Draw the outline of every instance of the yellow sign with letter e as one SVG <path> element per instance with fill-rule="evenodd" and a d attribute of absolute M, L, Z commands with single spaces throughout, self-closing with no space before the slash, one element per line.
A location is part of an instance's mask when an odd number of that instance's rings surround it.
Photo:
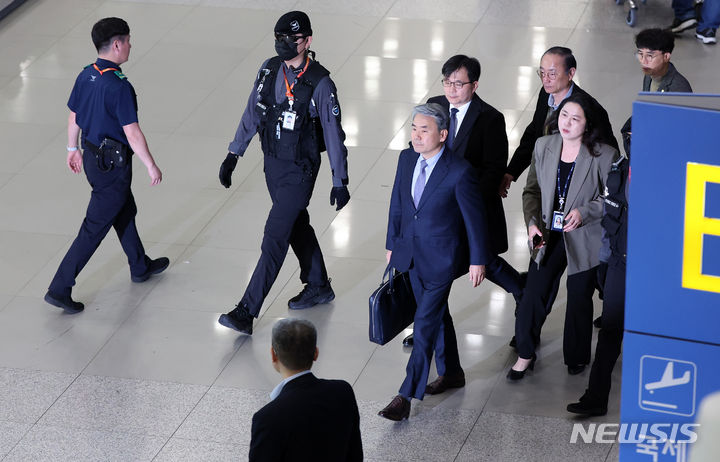
<path fill-rule="evenodd" d="M 705 216 L 706 197 L 707 183 L 720 183 L 720 166 L 688 162 L 686 173 L 686 187 L 683 256 L 682 283 L 683 288 L 720 293 L 720 276 L 702 274 L 703 248 L 703 239 L 705 235 L 720 236 L 720 219 Z"/>

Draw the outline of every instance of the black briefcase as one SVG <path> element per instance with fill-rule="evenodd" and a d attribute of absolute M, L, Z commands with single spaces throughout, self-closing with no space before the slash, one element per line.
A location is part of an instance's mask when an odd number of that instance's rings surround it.
<path fill-rule="evenodd" d="M 413 322 L 417 306 L 411 286 L 408 272 L 401 273 L 396 271 L 389 264 L 383 275 L 380 287 L 373 292 L 369 299 L 369 341 L 382 345 L 387 343 Z"/>

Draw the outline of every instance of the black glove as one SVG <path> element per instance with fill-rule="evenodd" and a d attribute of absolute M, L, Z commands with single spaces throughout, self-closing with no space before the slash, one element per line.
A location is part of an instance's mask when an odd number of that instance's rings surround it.
<path fill-rule="evenodd" d="M 238 159 L 238 155 L 232 153 L 228 153 L 225 160 L 222 163 L 220 168 L 219 175 L 220 182 L 224 187 L 229 188 L 231 185 L 231 176 L 236 166 Z"/>
<path fill-rule="evenodd" d="M 330 195 L 330 205 L 335 205 L 337 200 L 337 205 L 336 210 L 338 211 L 342 209 L 348 202 L 350 198 L 349 192 L 346 186 L 339 187 L 332 187 Z"/>

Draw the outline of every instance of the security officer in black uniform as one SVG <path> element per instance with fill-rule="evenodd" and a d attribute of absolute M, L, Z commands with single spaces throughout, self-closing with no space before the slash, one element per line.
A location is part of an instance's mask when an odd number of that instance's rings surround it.
<path fill-rule="evenodd" d="M 226 158 L 221 165 L 219 176 L 221 184 L 227 188 L 231 186 L 231 176 L 239 156 L 243 155 L 255 132 L 259 136 L 264 154 L 264 171 L 272 205 L 265 227 L 260 258 L 244 294 L 235 309 L 220 316 L 218 323 L 251 336 L 253 320 L 258 315 L 264 300 L 279 272 L 290 245 L 300 262 L 300 279 L 305 285 L 304 289 L 288 303 L 290 309 L 304 309 L 333 300 L 335 296 L 330 284 L 320 247 L 310 222 L 307 209 L 318 173 L 322 151 L 327 150 L 332 172 L 333 186 L 330 193 L 330 204 L 341 210 L 349 200 L 347 166 L 347 156 L 336 88 L 327 70 L 314 59 L 314 52 L 309 50 L 312 40 L 312 31 L 309 17 L 302 11 L 292 11 L 281 16 L 274 27 L 276 56 L 265 61 L 258 74 L 244 112 Z"/>
<path fill-rule="evenodd" d="M 128 25 L 123 19 L 111 17 L 98 21 L 92 28 L 91 36 L 98 53 L 98 61 L 85 67 L 77 78 L 68 102 L 70 113 L 68 120 L 67 164 L 72 172 L 79 173 L 84 168 L 92 192 L 85 219 L 76 238 L 61 263 L 45 297 L 45 301 L 70 313 L 76 313 L 84 310 L 84 305 L 71 299 L 71 292 L 77 276 L 89 260 L 111 227 L 115 228 L 124 252 L 127 254 L 132 282 L 144 282 L 152 275 L 164 271 L 169 265 L 168 258 L 163 257 L 153 260 L 146 255 L 135 225 L 136 206 L 131 190 L 133 151 L 147 167 L 152 185 L 160 184 L 163 176 L 149 152 L 145 138 L 138 124 L 136 93 L 119 66 L 128 60 L 131 45 Z M 82 152 L 78 148 L 78 139 L 82 129 Z"/>
<path fill-rule="evenodd" d="M 579 402 L 568 404 L 567 411 L 577 414 L 601 416 L 606 414 L 611 383 L 612 372 L 621 351 L 624 327 L 628 208 L 628 195 L 630 176 L 629 157 L 621 157 L 613 165 L 608 175 L 604 200 L 604 212 L 602 221 L 603 233 L 603 245 L 600 255 L 601 265 L 607 266 L 604 282 L 603 308 L 595 355 L 590 374 L 588 387 Z M 625 152 L 630 156 L 630 118 L 622 129 Z"/>

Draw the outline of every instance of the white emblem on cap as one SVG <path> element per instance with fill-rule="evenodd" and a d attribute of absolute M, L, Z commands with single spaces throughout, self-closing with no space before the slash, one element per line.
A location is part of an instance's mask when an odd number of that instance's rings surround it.
<path fill-rule="evenodd" d="M 293 20 L 290 24 L 291 29 L 293 32 L 297 32 L 300 28 L 299 22 L 297 20 Z"/>

